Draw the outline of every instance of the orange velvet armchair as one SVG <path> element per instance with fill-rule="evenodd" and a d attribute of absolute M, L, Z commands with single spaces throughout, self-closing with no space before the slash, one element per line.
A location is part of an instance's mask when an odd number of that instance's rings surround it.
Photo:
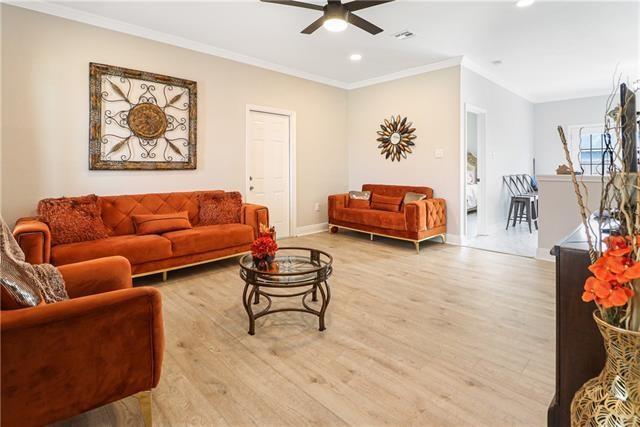
<path fill-rule="evenodd" d="M 158 384 L 161 371 L 164 343 L 161 297 L 159 290 L 148 287 L 132 288 L 130 263 L 124 257 L 116 256 L 61 266 L 59 270 L 63 276 L 70 299 L 52 304 L 43 304 L 36 307 L 2 311 L 0 319 L 1 363 L 1 426 L 38 426 L 64 419 L 135 394 L 139 399 L 146 425 L 151 423 L 150 390 Z"/>

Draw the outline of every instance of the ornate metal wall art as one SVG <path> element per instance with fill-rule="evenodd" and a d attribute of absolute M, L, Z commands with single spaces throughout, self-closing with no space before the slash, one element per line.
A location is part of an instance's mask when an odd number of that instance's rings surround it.
<path fill-rule="evenodd" d="M 412 141 L 417 137 L 412 133 L 416 130 L 412 126 L 412 122 L 408 122 L 406 117 L 402 118 L 399 116 L 391 116 L 390 120 L 385 119 L 383 124 L 380 125 L 381 130 L 377 131 L 378 136 L 377 141 L 381 142 L 378 146 L 381 150 L 381 154 L 387 159 L 400 162 L 401 158 L 406 158 L 408 153 L 412 153 L 411 147 L 416 144 Z"/>
<path fill-rule="evenodd" d="M 111 170 L 128 169 L 196 169 L 196 160 L 197 84 L 193 81 L 107 65 L 90 63 L 90 169 L 107 169 Z"/>

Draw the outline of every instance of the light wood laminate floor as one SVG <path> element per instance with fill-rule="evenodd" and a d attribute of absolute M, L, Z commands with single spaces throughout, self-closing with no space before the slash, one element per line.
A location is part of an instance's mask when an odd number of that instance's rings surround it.
<path fill-rule="evenodd" d="M 304 425 L 541 426 L 546 424 L 546 410 L 554 391 L 554 265 L 547 262 L 438 243 L 423 243 L 417 256 L 411 243 L 379 238 L 372 242 L 365 235 L 341 231 L 337 236 L 325 233 L 280 241 L 279 245 L 299 245 L 324 249 L 334 256 L 334 274 L 330 281 L 332 292 L 326 332 L 317 331 L 317 318 L 307 314 L 286 312 L 258 319 L 255 337 L 247 334 L 248 321 L 241 302 L 242 285 L 235 259 L 170 273 L 166 284 L 153 277 L 137 281 L 156 285 L 163 293 L 166 345 L 162 379 L 153 396 L 154 425 L 278 425 Z M 128 398 L 59 424 L 63 426 L 106 425 L 141 425 L 141 419 L 136 399 Z M 274 304 L 286 304 L 294 301 L 278 300 Z"/>

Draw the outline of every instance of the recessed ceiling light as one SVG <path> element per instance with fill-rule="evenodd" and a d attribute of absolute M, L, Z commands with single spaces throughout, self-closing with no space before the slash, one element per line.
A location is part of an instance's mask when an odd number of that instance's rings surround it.
<path fill-rule="evenodd" d="M 336 18 L 331 18 L 326 20 L 325 20 L 323 24 L 323 27 L 329 31 L 334 32 L 339 32 L 344 31 L 347 27 L 348 25 L 346 21 L 342 19 Z"/>
<path fill-rule="evenodd" d="M 497 66 L 498 66 L 502 64 L 502 60 L 494 60 L 490 62 L 494 65 Z"/>
<path fill-rule="evenodd" d="M 349 58 L 350 58 L 351 61 L 356 62 L 361 60 L 362 59 L 362 55 L 357 53 L 353 53 L 355 54 L 351 54 Z"/>
<path fill-rule="evenodd" d="M 527 7 L 532 5 L 535 1 L 536 0 L 519 0 L 516 2 L 516 6 L 519 7 Z"/>

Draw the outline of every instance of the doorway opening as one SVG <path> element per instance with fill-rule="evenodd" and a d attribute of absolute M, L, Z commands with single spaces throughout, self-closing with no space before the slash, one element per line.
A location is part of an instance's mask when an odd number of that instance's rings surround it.
<path fill-rule="evenodd" d="M 463 159 L 464 163 L 463 203 L 464 223 L 464 236 L 463 241 L 468 242 L 478 236 L 486 234 L 485 203 L 484 193 L 485 173 L 485 123 L 486 111 L 465 103 L 465 123 Z"/>
<path fill-rule="evenodd" d="M 463 227 L 462 245 L 473 248 L 522 256 L 531 257 L 535 256 L 537 244 L 537 233 L 534 227 L 530 232 L 526 219 L 526 209 L 520 208 L 527 203 L 518 204 L 519 209 L 516 215 L 509 214 L 511 220 L 505 224 L 502 211 L 507 189 L 503 182 L 511 177 L 528 177 L 527 171 L 513 170 L 514 166 L 495 163 L 495 152 L 487 149 L 487 112 L 481 108 L 465 103 L 464 114 L 464 132 L 461 165 L 464 171 L 462 194 Z M 502 173 L 517 173 L 520 175 L 502 175 Z M 508 216 L 506 210 L 504 218 Z"/>
<path fill-rule="evenodd" d="M 283 238 L 295 235 L 296 220 L 295 185 L 296 170 L 295 165 L 295 129 L 296 123 L 295 112 L 267 107 L 248 105 L 246 111 L 246 150 L 245 173 L 245 199 L 247 203 L 253 203 L 268 206 L 270 225 L 275 226 L 277 238 Z"/>

